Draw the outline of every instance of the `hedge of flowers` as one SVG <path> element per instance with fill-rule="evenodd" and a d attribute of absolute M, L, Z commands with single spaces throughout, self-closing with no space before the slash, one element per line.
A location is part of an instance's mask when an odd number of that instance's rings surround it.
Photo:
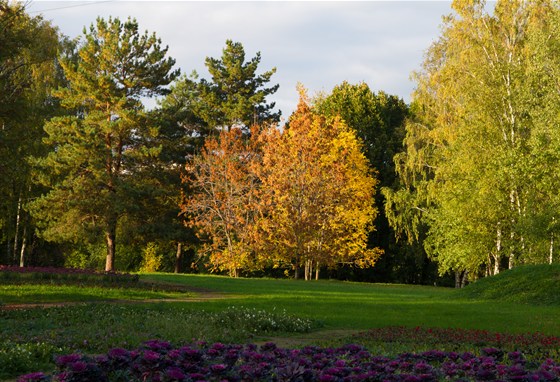
<path fill-rule="evenodd" d="M 104 272 L 88 269 L 67 268 L 47 267 L 24 267 L 0 265 L 0 280 L 7 280 L 11 282 L 19 280 L 34 280 L 39 281 L 43 280 L 88 281 L 99 281 L 123 284 L 136 284 L 139 280 L 139 276 L 135 274 L 124 273 L 111 271 L 109 272 Z"/>
<path fill-rule="evenodd" d="M 560 381 L 560 364 L 550 359 L 538 364 L 527 362 L 521 352 L 505 353 L 497 348 L 485 348 L 478 355 L 468 352 L 459 353 L 434 350 L 417 354 L 404 353 L 395 357 L 375 356 L 359 345 L 348 345 L 337 348 L 306 347 L 294 350 L 280 348 L 271 342 L 259 347 L 255 345 L 225 345 L 221 343 L 207 344 L 203 342 L 177 348 L 164 341 L 153 340 L 132 351 L 120 348 L 111 349 L 107 354 L 94 357 L 75 354 L 61 356 L 56 359 L 58 371 L 53 374 L 33 373 L 19 377 L 18 382 L 51 381 L 67 382 L 80 381 L 151 381 L 155 382 L 178 381 L 383 381 L 391 382 L 440 381 Z"/>

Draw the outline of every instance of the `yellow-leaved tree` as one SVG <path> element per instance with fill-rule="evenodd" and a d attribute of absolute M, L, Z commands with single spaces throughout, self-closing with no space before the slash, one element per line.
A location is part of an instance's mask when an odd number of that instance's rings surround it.
<path fill-rule="evenodd" d="M 300 101 L 297 109 L 282 132 L 275 129 L 265 130 L 261 135 L 263 153 L 257 171 L 260 182 L 260 219 L 256 222 L 261 244 L 261 252 L 273 256 L 273 261 L 280 266 L 289 265 L 294 271 L 295 278 L 299 278 L 303 268 L 305 280 L 311 279 L 314 271 L 317 279 L 320 267 L 333 267 L 340 264 L 350 264 L 362 267 L 372 265 L 382 252 L 379 248 L 367 249 L 367 236 L 377 212 L 374 206 L 375 187 L 377 183 L 361 150 L 361 143 L 353 131 L 339 117 L 329 120 L 311 111 L 304 90 L 300 88 Z"/>

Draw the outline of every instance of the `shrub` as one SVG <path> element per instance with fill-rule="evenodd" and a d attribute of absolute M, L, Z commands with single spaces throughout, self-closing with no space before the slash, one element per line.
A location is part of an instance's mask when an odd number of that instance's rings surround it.
<path fill-rule="evenodd" d="M 146 247 L 143 252 L 143 260 L 142 265 L 140 269 L 141 272 L 155 272 L 159 270 L 162 264 L 163 256 L 159 252 L 159 246 L 154 243 L 149 243 Z"/>

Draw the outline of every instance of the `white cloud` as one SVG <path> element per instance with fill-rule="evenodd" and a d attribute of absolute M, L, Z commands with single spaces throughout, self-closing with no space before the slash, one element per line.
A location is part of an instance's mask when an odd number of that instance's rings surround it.
<path fill-rule="evenodd" d="M 243 2 L 231 1 L 224 2 L 166 1 L 100 1 L 96 2 L 70 1 L 34 1 L 27 9 L 31 12 L 43 10 L 42 14 L 71 38 L 79 35 L 85 25 L 93 23 L 98 15 L 104 17 L 112 16 L 124 19 L 130 16 L 137 19 L 141 29 L 156 33 L 169 48 L 169 54 L 177 60 L 177 64 L 186 75 L 194 69 L 205 77 L 204 59 L 208 56 L 219 57 L 227 39 L 241 42 L 245 47 L 248 60 L 259 50 L 262 56 L 261 70 L 278 67 L 273 81 L 281 85 L 273 99 L 287 118 L 297 103 L 296 83 L 301 82 L 309 88 L 311 94 L 319 90 L 329 91 L 344 80 L 355 83 L 365 80 L 374 91 L 382 90 L 408 100 L 413 87 L 409 79 L 410 72 L 420 67 L 423 53 L 438 36 L 442 15 L 450 12 L 450 3 L 446 1 L 367 1 L 309 2 L 277 1 Z"/>

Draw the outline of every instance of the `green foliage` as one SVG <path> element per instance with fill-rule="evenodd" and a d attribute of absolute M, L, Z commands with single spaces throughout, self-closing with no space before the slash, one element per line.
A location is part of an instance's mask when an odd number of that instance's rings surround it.
<path fill-rule="evenodd" d="M 275 102 L 269 103 L 266 98 L 276 92 L 280 85 L 267 86 L 276 70 L 275 68 L 260 74 L 256 74 L 261 60 L 260 51 L 252 59 L 245 61 L 245 49 L 241 43 L 228 40 L 220 58 L 207 57 L 205 63 L 210 75 L 210 79 L 199 79 L 199 74 L 195 72 L 189 77 L 183 77 L 174 86 L 171 93 L 162 103 L 163 108 L 172 112 L 177 118 L 177 123 L 186 129 L 191 139 L 198 147 L 202 146 L 204 138 L 218 129 L 229 130 L 234 127 L 246 129 L 250 128 L 253 124 L 266 125 L 274 124 L 280 120 L 281 112 L 274 112 Z"/>
<path fill-rule="evenodd" d="M 52 359 L 53 355 L 62 354 L 63 349 L 48 343 L 36 342 L 19 343 L 8 339 L 4 339 L 0 343 L 0 380 L 4 380 L 8 378 L 16 376 L 32 370 L 47 370 L 53 368 Z"/>
<path fill-rule="evenodd" d="M 405 152 L 394 157 L 402 185 L 398 191 L 386 190 L 386 213 L 397 232 L 415 240 L 425 235 L 424 247 L 433 260 L 437 260 L 440 272 L 470 273 L 473 279 L 483 275 L 497 274 L 504 267 L 510 268 L 518 264 L 553 262 L 555 247 L 558 176 L 552 169 L 558 166 L 558 132 L 551 127 L 557 124 L 558 108 L 557 36 L 554 32 L 560 25 L 560 10 L 553 1 L 525 2 L 501 0 L 490 12 L 484 1 L 454 1 L 453 6 L 455 13 L 445 18 L 441 38 L 430 47 L 421 71 L 414 74 L 417 85 L 413 101 L 413 115 L 406 125 Z"/>
<path fill-rule="evenodd" d="M 56 60 L 57 50 L 64 50 L 66 44 L 59 34 L 58 30 L 40 16 L 31 16 L 25 13 L 25 4 L 0 0 L 0 7 L 0 119 L 0 197 L 0 262 L 13 264 L 26 262 L 28 249 L 40 246 L 42 242 L 33 235 L 36 226 L 26 209 L 27 202 L 38 196 L 43 190 L 32 183 L 33 168 L 28 161 L 29 156 L 42 155 L 45 151 L 42 126 L 44 120 L 56 114 L 58 110 L 58 105 L 51 95 L 52 90 L 62 84 L 59 67 Z"/>
<path fill-rule="evenodd" d="M 476 299 L 498 301 L 503 301 L 526 304 L 543 305 L 552 305 L 556 306 L 560 305 L 560 264 L 546 265 L 529 265 L 519 266 L 494 276 L 481 279 L 476 281 L 460 291 L 459 295 L 471 299 Z"/>
<path fill-rule="evenodd" d="M 146 247 L 143 252 L 143 260 L 142 265 L 140 269 L 141 272 L 155 272 L 159 270 L 162 264 L 162 255 L 160 254 L 160 250 L 156 243 L 149 243 Z"/>
<path fill-rule="evenodd" d="M 402 143 L 404 136 L 404 122 L 408 114 L 408 106 L 397 96 L 389 95 L 380 90 L 377 94 L 373 92 L 366 83 L 362 83 L 354 85 L 344 81 L 342 84 L 335 86 L 329 94 L 321 95 L 314 100 L 313 106 L 317 113 L 332 118 L 338 116 L 352 129 L 356 131 L 357 135 L 363 142 L 363 150 L 372 167 L 378 171 L 379 175 L 380 187 L 393 186 L 396 179 L 395 167 L 393 157 L 403 150 Z"/>
<path fill-rule="evenodd" d="M 106 270 L 113 270 L 118 222 L 125 216 L 132 217 L 139 201 L 157 191 L 143 170 L 157 159 L 160 149 L 147 143 L 153 137 L 157 136 L 157 128 L 151 125 L 139 98 L 165 94 L 165 88 L 179 73 L 171 70 L 175 60 L 165 57 L 167 52 L 155 34 L 139 34 L 137 21 L 129 19 L 125 22 L 111 18 L 107 21 L 100 18 L 85 33 L 78 47 L 78 60 L 62 59 L 61 64 L 69 85 L 54 93 L 67 111 L 66 115 L 51 119 L 45 126 L 47 137 L 44 141 L 52 147 L 47 156 L 35 158 L 35 166 L 40 169 L 39 180 L 51 190 L 30 205 L 35 217 L 40 220 L 43 236 L 55 241 L 75 241 L 98 242 L 102 234 L 107 246 Z"/>
<path fill-rule="evenodd" d="M 410 114 L 409 107 L 401 98 L 381 92 L 374 93 L 366 83 L 352 84 L 344 82 L 334 87 L 330 93 L 320 95 L 312 102 L 316 113 L 329 117 L 339 116 L 357 135 L 363 142 L 362 149 L 371 167 L 375 169 L 381 191 L 375 194 L 375 203 L 378 213 L 374 223 L 375 230 L 369 233 L 369 247 L 383 248 L 386 254 L 379 259 L 372 270 L 354 272 L 354 279 L 380 282 L 399 282 L 431 284 L 435 281 L 435 267 L 426 258 L 426 253 L 422 246 L 402 240 L 395 240 L 399 234 L 389 225 L 388 216 L 393 221 L 408 218 L 403 214 L 391 215 L 395 192 L 400 187 L 393 157 L 402 152 L 405 133 L 404 124 Z M 392 196 L 387 198 L 388 193 Z"/>

